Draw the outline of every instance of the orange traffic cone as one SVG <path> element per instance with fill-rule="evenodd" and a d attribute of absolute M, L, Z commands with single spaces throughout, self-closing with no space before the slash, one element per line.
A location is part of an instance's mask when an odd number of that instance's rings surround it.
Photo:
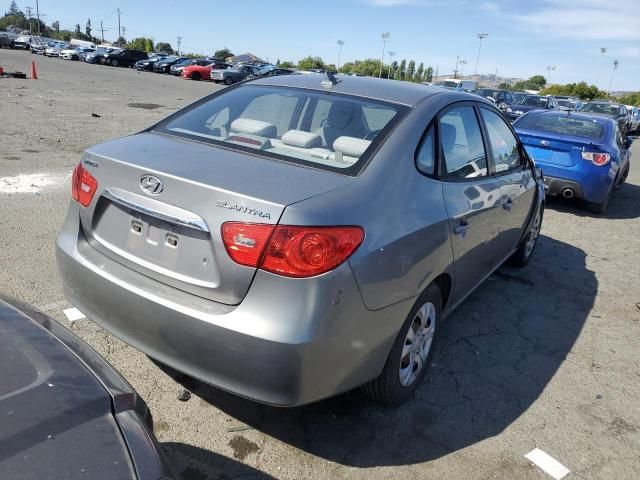
<path fill-rule="evenodd" d="M 32 61 L 31 70 L 31 79 L 35 80 L 38 78 L 37 76 L 35 64 L 35 61 Z"/>

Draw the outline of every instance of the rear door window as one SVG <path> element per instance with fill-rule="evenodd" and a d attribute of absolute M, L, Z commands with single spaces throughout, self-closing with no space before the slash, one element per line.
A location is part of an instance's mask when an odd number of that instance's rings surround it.
<path fill-rule="evenodd" d="M 495 112 L 485 108 L 481 108 L 482 115 L 484 119 L 487 131 L 489 143 L 491 147 L 493 164 L 496 173 L 504 172 L 520 168 L 522 164 L 517 141 L 515 136 L 500 115 Z"/>
<path fill-rule="evenodd" d="M 470 106 L 460 106 L 447 111 L 439 120 L 439 129 L 440 141 L 446 172 L 445 176 L 450 179 L 467 179 L 487 176 L 487 158 L 480 128 L 474 108 Z"/>

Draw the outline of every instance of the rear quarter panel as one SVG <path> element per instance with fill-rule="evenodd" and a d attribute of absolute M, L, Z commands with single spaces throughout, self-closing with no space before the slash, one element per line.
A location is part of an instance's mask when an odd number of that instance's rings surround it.
<path fill-rule="evenodd" d="M 442 102 L 438 93 L 412 109 L 391 134 L 356 180 L 350 184 L 285 208 L 280 224 L 321 225 L 358 225 L 365 229 L 365 240 L 349 260 L 366 307 L 371 310 L 376 310 L 418 295 L 439 275 L 451 269 L 452 255 L 447 217 L 442 196 L 442 183 L 418 173 L 414 161 L 415 151 L 423 133 Z"/>

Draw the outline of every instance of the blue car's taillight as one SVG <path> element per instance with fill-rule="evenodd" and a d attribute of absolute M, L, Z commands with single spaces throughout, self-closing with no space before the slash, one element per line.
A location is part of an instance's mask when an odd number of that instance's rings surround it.
<path fill-rule="evenodd" d="M 582 159 L 590 161 L 596 165 L 601 166 L 608 164 L 610 160 L 610 155 L 607 153 L 602 153 L 582 151 Z"/>

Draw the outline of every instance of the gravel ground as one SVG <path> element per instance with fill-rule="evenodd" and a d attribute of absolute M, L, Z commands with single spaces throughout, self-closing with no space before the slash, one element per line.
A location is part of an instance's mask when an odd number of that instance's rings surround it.
<path fill-rule="evenodd" d="M 640 169 L 634 157 L 628 182 L 615 194 L 605 217 L 586 213 L 576 202 L 551 201 L 547 208 L 540 241 L 531 265 L 519 271 L 504 267 L 485 282 L 444 324 L 434 357 L 434 369 L 413 400 L 401 408 L 384 409 L 355 392 L 297 409 L 278 409 L 249 402 L 163 369 L 86 319 L 70 323 L 61 312 L 70 306 L 64 299 L 55 266 L 54 239 L 69 200 L 69 174 L 86 146 L 139 130 L 189 102 L 219 87 L 209 82 L 193 82 L 163 75 L 36 57 L 39 81 L 0 79 L 0 291 L 40 307 L 80 336 L 111 362 L 145 398 L 154 416 L 157 436 L 175 469 L 184 479 L 249 478 L 301 479 L 306 478 L 388 479 L 392 478 L 517 479 L 552 478 L 523 457 L 537 446 L 572 470 L 566 478 L 603 479 L 640 479 Z M 1 50 L 0 63 L 6 70 L 28 71 L 32 57 L 29 53 Z M 193 392 L 186 403 L 176 399 L 183 387 Z M 632 148 L 639 158 L 640 142 Z"/>

